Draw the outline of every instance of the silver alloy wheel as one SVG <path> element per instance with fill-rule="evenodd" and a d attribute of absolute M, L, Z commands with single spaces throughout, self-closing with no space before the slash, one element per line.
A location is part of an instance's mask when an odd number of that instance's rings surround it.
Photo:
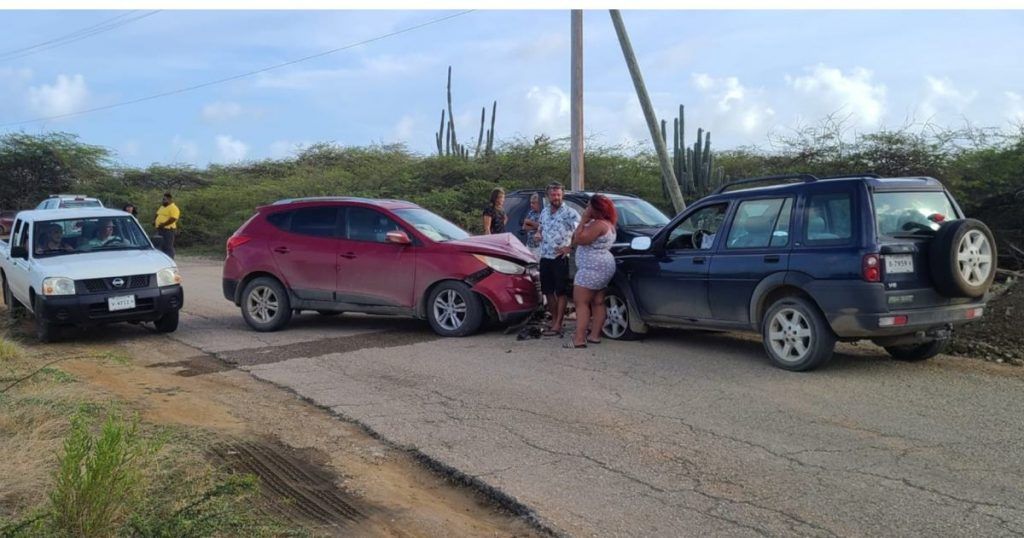
<path fill-rule="evenodd" d="M 620 338 L 626 331 L 628 327 L 627 314 L 627 306 L 621 298 L 615 295 L 607 295 L 605 299 L 606 313 L 606 318 L 603 330 L 604 335 L 610 338 L 615 339 Z"/>
<path fill-rule="evenodd" d="M 279 300 L 274 290 L 267 286 L 258 286 L 251 291 L 246 302 L 248 312 L 252 318 L 261 323 L 269 323 L 277 314 L 279 310 Z"/>
<path fill-rule="evenodd" d="M 809 320 L 798 311 L 792 308 L 784 308 L 774 315 L 770 323 L 768 338 L 772 349 L 781 361 L 795 363 L 805 358 L 810 351 L 813 336 Z"/>
<path fill-rule="evenodd" d="M 972 287 L 980 286 L 986 282 L 992 270 L 993 255 L 991 246 L 987 237 L 980 230 L 969 230 L 961 239 L 957 249 L 957 259 L 958 269 L 963 279 Z"/>
<path fill-rule="evenodd" d="M 464 298 L 456 290 L 446 289 L 439 294 L 435 299 L 433 306 L 433 311 L 434 317 L 438 324 L 444 329 L 448 331 L 454 331 L 460 328 L 466 320 L 468 307 Z"/>

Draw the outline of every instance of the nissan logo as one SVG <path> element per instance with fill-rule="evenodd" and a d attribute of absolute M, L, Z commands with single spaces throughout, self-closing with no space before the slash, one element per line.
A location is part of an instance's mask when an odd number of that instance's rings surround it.
<path fill-rule="evenodd" d="M 115 288 L 120 288 L 124 286 L 125 282 L 122 278 L 116 278 L 111 281 L 111 283 Z"/>

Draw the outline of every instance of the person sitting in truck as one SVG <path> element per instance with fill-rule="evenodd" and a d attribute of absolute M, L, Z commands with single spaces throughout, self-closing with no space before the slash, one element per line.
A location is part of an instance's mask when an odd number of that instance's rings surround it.
<path fill-rule="evenodd" d="M 114 234 L 115 227 L 112 220 L 106 219 L 100 221 L 93 238 L 89 240 L 85 247 L 88 249 L 92 249 L 105 246 L 111 243 L 116 242 L 122 239 Z"/>
<path fill-rule="evenodd" d="M 63 228 L 57 224 L 51 224 L 45 227 L 45 231 L 39 235 L 39 239 L 35 250 L 35 254 L 40 255 L 48 252 L 61 251 L 73 251 L 74 249 L 63 241 Z"/>

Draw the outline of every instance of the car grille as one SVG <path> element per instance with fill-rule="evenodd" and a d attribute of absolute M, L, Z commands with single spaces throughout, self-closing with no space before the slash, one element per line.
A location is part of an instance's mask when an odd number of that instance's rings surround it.
<path fill-rule="evenodd" d="M 145 288 L 150 287 L 153 275 L 136 275 L 117 277 L 90 279 L 76 281 L 76 287 L 80 293 L 94 293 L 110 291 L 118 291 Z M 122 282 L 121 286 L 114 286 L 114 280 L 119 280 Z"/>

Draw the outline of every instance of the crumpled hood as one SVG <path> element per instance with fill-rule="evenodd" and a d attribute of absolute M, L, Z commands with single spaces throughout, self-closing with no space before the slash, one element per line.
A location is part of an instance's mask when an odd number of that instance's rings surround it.
<path fill-rule="evenodd" d="M 145 250 L 123 250 L 72 254 L 36 259 L 36 265 L 45 277 L 67 277 L 75 280 L 157 273 L 160 269 L 177 266 L 174 261 L 160 251 L 153 249 Z"/>
<path fill-rule="evenodd" d="M 519 261 L 523 263 L 538 263 L 537 259 L 527 247 L 511 233 L 503 233 L 488 235 L 472 236 L 463 240 L 449 241 L 444 244 L 455 247 L 462 251 L 490 255 L 494 255 Z"/>

